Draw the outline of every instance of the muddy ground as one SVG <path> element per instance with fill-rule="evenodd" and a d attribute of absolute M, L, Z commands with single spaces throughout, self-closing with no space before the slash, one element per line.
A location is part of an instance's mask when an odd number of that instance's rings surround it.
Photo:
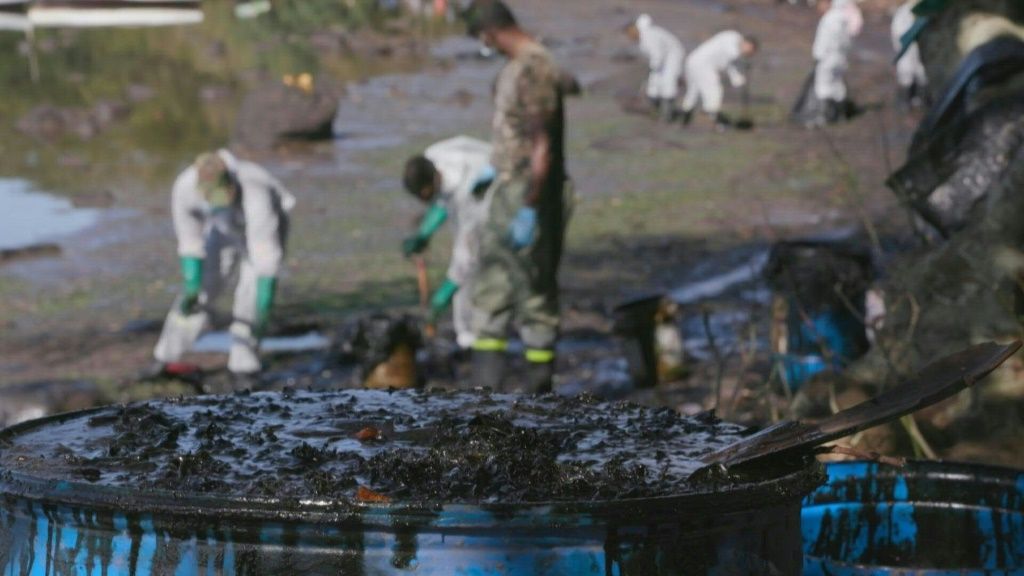
<path fill-rule="evenodd" d="M 768 312 L 762 283 L 750 278 L 684 304 L 682 326 L 692 353 L 689 379 L 653 390 L 633 391 L 627 384 L 620 345 L 610 334 L 612 308 L 623 300 L 650 293 L 676 290 L 746 266 L 776 240 L 849 229 L 865 229 L 894 251 L 912 243 L 905 214 L 884 186 L 886 175 L 900 163 L 918 117 L 895 108 L 887 7 L 868 3 L 865 30 L 854 53 L 850 82 L 855 98 L 871 108 L 851 124 L 812 132 L 788 123 L 785 117 L 811 67 L 810 49 L 817 17 L 812 11 L 767 0 L 620 1 L 612 0 L 511 1 L 526 28 L 540 35 L 584 86 L 584 95 L 569 104 L 569 160 L 580 198 L 571 228 L 562 279 L 567 348 L 559 360 L 559 387 L 566 393 L 586 391 L 694 412 L 711 409 L 732 420 L 759 425 L 788 414 L 788 397 L 764 384 L 770 370 L 766 348 Z M 331 352 L 272 359 L 267 386 L 306 385 L 332 388 L 352 384 L 351 367 L 338 362 L 337 348 L 352 320 L 373 310 L 417 311 L 414 266 L 399 255 L 399 243 L 421 208 L 400 191 L 399 175 L 404 159 L 432 141 L 460 133 L 487 137 L 491 84 L 500 63 L 479 58 L 474 43 L 451 36 L 432 43 L 414 72 L 373 77 L 347 84 L 331 142 L 296 145 L 252 156 L 276 173 L 299 198 L 276 323 L 278 333 L 302 333 L 312 328 L 335 339 Z M 136 376 L 148 365 L 162 317 L 179 283 L 167 199 L 169 184 L 140 183 L 115 191 L 114 211 L 92 230 L 61 241 L 62 257 L 9 263 L 0 267 L 0 382 L 45 394 L 64 409 L 89 404 L 93 395 L 62 390 L 98 389 L 103 398 L 114 400 L 158 394 L 190 393 L 189 383 L 136 384 Z M 704 117 L 688 128 L 658 125 L 649 118 L 624 112 L 623 102 L 637 98 L 646 71 L 617 30 L 641 10 L 678 33 L 689 50 L 717 31 L 730 26 L 759 37 L 764 48 L 751 69 L 751 114 L 758 127 L 750 133 L 717 133 Z M 1023 439 L 1019 411 L 1001 415 L 1010 422 L 978 439 L 945 428 L 925 426 L 940 455 L 1017 465 Z M 904 430 L 894 428 L 869 446 L 907 453 L 913 449 Z M 445 366 L 428 372 L 432 384 L 454 386 L 466 365 Z M 428 255 L 433 281 L 441 281 L 447 262 L 445 237 Z M 189 359 L 213 371 L 211 382 L 224 381 L 221 355 L 197 355 Z M 841 402 L 852 402 L 865 394 L 860 386 L 841 390 Z M 740 94 L 730 91 L 728 111 L 740 113 Z M 973 415 L 982 404 L 966 402 Z"/>

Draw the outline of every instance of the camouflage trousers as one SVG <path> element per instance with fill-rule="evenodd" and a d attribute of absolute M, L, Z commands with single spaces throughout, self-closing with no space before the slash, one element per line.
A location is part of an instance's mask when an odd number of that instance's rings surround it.
<path fill-rule="evenodd" d="M 504 350 L 509 333 L 514 325 L 518 325 L 520 336 L 527 350 L 527 355 L 553 355 L 560 322 L 558 281 L 557 277 L 563 248 L 565 232 L 574 201 L 571 180 L 564 180 L 562 186 L 544 191 L 538 210 L 538 227 L 533 244 L 517 251 L 510 243 L 510 225 L 521 207 L 529 188 L 529 178 L 502 176 L 493 186 L 488 220 L 483 228 L 480 241 L 479 265 L 472 296 L 474 309 L 474 328 L 478 339 L 475 349 L 495 351 Z"/>

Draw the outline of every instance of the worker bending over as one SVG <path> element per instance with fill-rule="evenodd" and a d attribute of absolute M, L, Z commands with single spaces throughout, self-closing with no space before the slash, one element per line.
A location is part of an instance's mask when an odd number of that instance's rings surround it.
<path fill-rule="evenodd" d="M 747 81 L 736 65 L 740 59 L 750 57 L 758 51 L 758 42 L 755 38 L 745 37 L 735 30 L 727 30 L 717 34 L 696 48 L 687 59 L 685 69 L 687 88 L 683 103 L 684 124 L 689 124 L 699 99 L 705 113 L 712 117 L 717 127 L 724 128 L 731 125 L 731 120 L 721 112 L 724 91 L 720 76 L 724 73 L 728 76 L 733 87 L 743 87 Z"/>
<path fill-rule="evenodd" d="M 816 98 L 822 103 L 823 122 L 832 123 L 851 116 L 853 107 L 849 99 L 845 75 L 848 69 L 849 57 L 854 38 L 859 34 L 863 23 L 863 18 L 855 0 L 823 0 L 817 5 L 823 14 L 817 29 L 812 51 L 815 62 L 815 70 L 813 86 Z"/>
<path fill-rule="evenodd" d="M 184 285 L 168 316 L 154 353 L 157 373 L 189 351 L 209 320 L 209 311 L 232 277 L 236 278 L 228 369 L 235 375 L 252 375 L 262 369 L 258 354 L 259 344 L 266 331 L 284 258 L 290 212 L 296 203 L 293 195 L 262 167 L 236 159 L 229 151 L 221 150 L 203 154 L 177 178 L 172 191 L 172 212 Z"/>
<path fill-rule="evenodd" d="M 650 71 L 646 87 L 646 94 L 652 105 L 658 111 L 662 120 L 670 122 L 676 117 L 679 85 L 683 71 L 685 56 L 685 49 L 681 41 L 673 34 L 667 30 L 654 24 L 652 18 L 644 13 L 626 27 L 625 33 L 632 41 L 638 43 L 641 51 L 648 61 Z"/>
<path fill-rule="evenodd" d="M 454 228 L 454 244 L 446 279 L 431 299 L 430 322 L 434 324 L 451 303 L 458 346 L 468 349 L 474 344 L 472 294 L 474 279 L 477 271 L 481 228 L 486 220 L 489 200 L 487 192 L 496 174 L 490 163 L 492 148 L 487 142 L 464 136 L 459 136 L 433 144 L 422 154 L 409 159 L 405 166 L 404 185 L 408 192 L 430 207 L 421 221 L 418 231 L 403 242 L 403 253 L 408 257 L 422 252 L 428 246 L 431 239 L 446 221 L 450 220 Z"/>

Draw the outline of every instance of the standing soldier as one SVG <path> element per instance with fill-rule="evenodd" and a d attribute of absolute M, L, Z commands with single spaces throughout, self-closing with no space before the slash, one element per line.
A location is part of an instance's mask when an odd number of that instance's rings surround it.
<path fill-rule="evenodd" d="M 478 263 L 480 232 L 487 217 L 488 203 L 487 191 L 496 174 L 490 163 L 492 149 L 488 143 L 464 135 L 432 144 L 423 154 L 410 158 L 406 164 L 403 180 L 407 191 L 430 207 L 421 221 L 418 231 L 403 242 L 403 252 L 407 257 L 422 252 L 428 245 L 432 237 L 448 219 L 452 219 L 454 230 L 453 252 L 445 281 L 431 299 L 431 323 L 435 322 L 448 306 L 453 303 L 453 316 L 458 345 L 465 349 L 471 348 L 475 341 L 471 296 Z"/>
<path fill-rule="evenodd" d="M 295 205 L 294 196 L 263 168 L 255 164 L 237 160 L 228 150 L 221 150 L 203 154 L 177 178 L 172 191 L 172 213 L 183 277 L 183 289 L 169 313 L 154 353 L 157 364 L 151 372 L 158 375 L 188 352 L 209 320 L 209 309 L 224 289 L 229 279 L 237 275 L 228 369 L 236 376 L 252 375 L 263 369 L 257 353 L 267 327 L 276 292 L 277 279 L 283 263 L 288 227 L 288 214 Z"/>
<path fill-rule="evenodd" d="M 693 51 L 686 63 L 687 90 L 683 103 L 684 123 L 689 124 L 699 99 L 702 103 L 704 112 L 713 118 L 717 127 L 724 128 L 730 126 L 731 122 L 721 111 L 723 92 L 721 74 L 727 74 L 733 87 L 743 87 L 747 81 L 736 65 L 741 58 L 749 57 L 757 52 L 758 42 L 731 29 L 716 34 Z"/>
<path fill-rule="evenodd" d="M 526 392 L 550 391 L 553 380 L 556 342 L 559 330 L 558 272 L 568 215 L 567 194 L 569 190 L 564 157 L 564 112 L 559 69 L 549 52 L 536 40 L 520 28 L 509 8 L 499 0 L 475 0 L 466 12 L 470 34 L 509 59 L 496 81 L 492 163 L 498 174 L 492 190 L 488 221 L 481 236 L 480 268 L 472 300 L 478 313 L 473 370 L 475 385 L 500 388 L 505 370 L 508 333 L 514 321 L 519 325 L 529 372 L 513 389 Z"/>
<path fill-rule="evenodd" d="M 669 122 L 674 119 L 677 111 L 677 101 L 680 81 L 683 71 L 685 52 L 683 44 L 674 34 L 663 28 L 655 25 L 649 15 L 643 14 L 625 28 L 625 33 L 633 42 L 637 42 L 643 55 L 647 58 L 650 70 L 646 87 L 646 94 L 655 109 L 659 111 L 662 120 Z"/>

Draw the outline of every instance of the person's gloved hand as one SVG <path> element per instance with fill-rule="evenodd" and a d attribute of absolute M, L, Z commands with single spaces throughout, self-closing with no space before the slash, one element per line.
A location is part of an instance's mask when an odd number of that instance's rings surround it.
<path fill-rule="evenodd" d="M 432 324 L 436 323 L 438 319 L 450 305 L 459 288 L 458 284 L 451 280 L 446 278 L 444 282 L 434 293 L 431 299 L 430 306 L 430 315 L 429 322 Z"/>
<path fill-rule="evenodd" d="M 512 247 L 517 250 L 523 249 L 533 243 L 536 234 L 537 220 L 537 209 L 527 206 L 520 208 L 512 222 L 510 228 L 510 242 Z"/>
<path fill-rule="evenodd" d="M 403 255 L 407 258 L 424 251 L 429 244 L 429 239 L 423 237 L 418 234 L 403 239 L 402 246 Z"/>
<path fill-rule="evenodd" d="M 189 257 L 182 257 L 180 261 L 183 280 L 183 290 L 180 302 L 180 312 L 184 315 L 188 316 L 196 313 L 202 288 L 202 275 L 203 261 L 201 258 Z"/>
<path fill-rule="evenodd" d="M 423 217 L 419 229 L 415 235 L 405 239 L 402 246 L 403 254 L 407 257 L 420 253 L 428 246 L 431 238 L 437 232 L 447 219 L 448 215 L 447 210 L 443 204 L 439 203 L 434 203 Z"/>
<path fill-rule="evenodd" d="M 262 277 L 257 280 L 256 312 L 253 324 L 253 336 L 258 339 L 262 339 L 269 325 L 270 314 L 275 300 L 276 292 L 277 279 L 273 277 Z"/>
<path fill-rule="evenodd" d="M 489 164 L 481 168 L 474 181 L 472 187 L 473 194 L 476 196 L 480 196 L 487 191 L 498 175 L 495 168 Z"/>

